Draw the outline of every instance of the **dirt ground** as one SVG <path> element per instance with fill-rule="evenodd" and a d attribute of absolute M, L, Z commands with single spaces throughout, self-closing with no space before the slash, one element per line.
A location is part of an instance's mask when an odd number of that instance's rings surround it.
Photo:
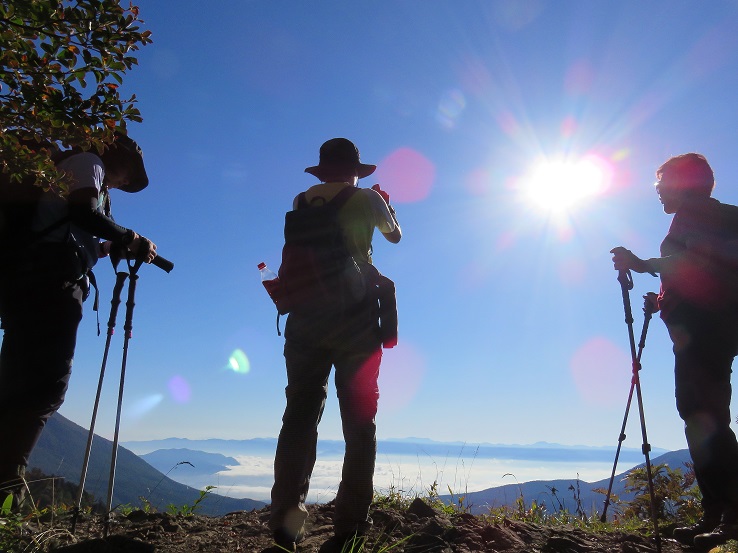
<path fill-rule="evenodd" d="M 374 524 L 364 549 L 367 553 L 400 552 L 425 552 L 448 553 L 487 552 L 512 553 L 532 552 L 549 553 L 588 553 L 592 552 L 645 553 L 658 551 L 654 540 L 643 536 L 622 533 L 592 534 L 575 528 L 542 526 L 512 521 L 492 524 L 477 516 L 466 514 L 449 515 L 436 511 L 419 499 L 402 513 L 393 509 L 373 510 L 371 514 Z M 148 552 L 183 553 L 201 552 L 206 553 L 261 552 L 273 545 L 266 521 L 270 511 L 266 508 L 258 511 L 232 513 L 221 517 L 186 516 L 136 511 L 125 517 L 119 517 L 113 522 L 107 539 L 101 539 L 100 519 L 90 518 L 79 522 L 75 537 L 63 530 L 45 544 L 44 550 L 62 553 L 143 553 Z M 332 535 L 332 504 L 310 506 L 310 517 L 305 540 L 298 545 L 298 552 L 312 553 L 328 551 L 324 544 Z M 661 536 L 662 553 L 675 553 L 687 550 L 666 536 Z"/>

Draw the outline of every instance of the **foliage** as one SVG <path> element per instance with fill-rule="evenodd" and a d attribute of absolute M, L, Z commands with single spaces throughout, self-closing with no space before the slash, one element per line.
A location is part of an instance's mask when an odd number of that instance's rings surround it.
<path fill-rule="evenodd" d="M 652 530 L 650 519 L 650 500 L 647 475 L 644 468 L 635 468 L 625 475 L 627 500 L 613 497 L 613 505 L 619 509 L 614 520 L 602 523 L 598 512 L 586 513 L 582 505 L 579 479 L 567 489 L 575 507 L 569 511 L 566 500 L 560 496 L 561 491 L 552 486 L 547 487 L 549 492 L 545 498 L 528 502 L 521 491 L 514 505 L 494 508 L 481 518 L 493 524 L 511 520 L 548 526 L 577 527 L 591 533 L 626 532 L 649 535 Z M 691 523 L 699 517 L 699 492 L 696 486 L 692 466 L 688 464 L 686 471 L 670 468 L 666 465 L 652 466 L 660 524 L 668 529 L 682 523 Z M 0 504 L 0 551 L 16 552 L 39 550 L 47 540 L 64 531 L 54 526 L 52 515 L 64 514 L 65 505 L 40 508 L 39 504 L 32 504 L 32 512 L 25 515 L 11 512 L 9 500 Z M 422 499 L 435 509 L 449 516 L 453 520 L 454 515 L 463 515 L 470 510 L 463 495 L 454 494 L 449 488 L 452 500 L 445 502 L 438 493 L 438 484 L 435 480 Z M 405 511 L 419 495 L 392 487 L 385 493 L 375 493 L 374 508 Z M 192 504 L 179 507 L 170 504 L 167 510 L 174 515 L 192 516 L 214 486 L 207 486 Z M 385 540 L 376 542 L 371 548 L 371 553 L 384 553 L 393 550 L 409 537 L 396 541 L 387 536 Z M 733 541 L 717 549 L 715 553 L 738 553 L 738 542 Z M 38 521 L 39 532 L 30 535 L 26 525 L 31 518 Z M 144 511 L 151 512 L 155 510 L 149 501 L 142 497 Z M 130 506 L 122 506 L 117 509 L 124 514 L 131 512 Z M 347 553 L 370 552 L 363 548 L 344 552 Z M 55 486 L 61 494 L 61 486 Z"/>
<path fill-rule="evenodd" d="M 696 520 L 700 515 L 700 496 L 699 489 L 695 484 L 695 477 L 692 465 L 688 463 L 686 473 L 679 468 L 673 469 L 663 463 L 651 467 L 654 490 L 656 512 L 660 521 L 671 522 Z M 651 496 L 649 491 L 647 471 L 645 467 L 637 467 L 629 472 L 625 477 L 626 491 L 634 493 L 634 498 L 626 505 L 622 506 L 622 514 L 627 518 L 649 519 L 651 515 Z"/>
<path fill-rule="evenodd" d="M 194 501 L 192 505 L 185 504 L 180 507 L 170 504 L 167 509 L 168 512 L 175 515 L 180 515 L 189 516 L 194 514 L 199 505 L 216 486 L 209 485 L 205 487 L 205 489 L 200 491 L 198 498 Z"/>
<path fill-rule="evenodd" d="M 373 505 L 377 508 L 381 509 L 386 508 L 390 508 L 400 510 L 406 509 L 411 503 L 413 498 L 407 493 L 392 484 L 385 492 L 374 491 Z"/>
<path fill-rule="evenodd" d="M 60 178 L 48 155 L 55 145 L 103 151 L 105 144 L 111 142 L 115 128 L 125 129 L 126 121 L 141 121 L 139 110 L 135 106 L 135 95 L 125 99 L 118 93 L 125 73 L 138 63 L 131 53 L 151 42 L 150 31 L 140 31 L 137 6 L 122 7 L 119 0 L 52 0 L 41 2 L 0 0 L 0 138 L 0 169 L 16 181 L 33 174 L 37 183 L 47 186 Z"/>
<path fill-rule="evenodd" d="M 710 553 L 738 553 L 738 541 L 734 540 L 730 540 L 726 544 L 717 547 L 713 549 Z"/>
<path fill-rule="evenodd" d="M 625 493 L 632 499 L 627 500 L 611 495 L 611 501 L 618 513 L 611 522 L 601 522 L 598 512 L 586 513 L 582 506 L 579 480 L 567 489 L 572 495 L 575 507 L 573 512 L 566 508 L 555 487 L 549 487 L 551 507 L 544 501 L 532 501 L 528 503 L 521 492 L 516 499 L 515 505 L 492 508 L 487 516 L 494 522 L 513 520 L 548 525 L 574 525 L 590 531 L 605 532 L 616 530 L 651 533 L 651 500 L 645 467 L 638 467 L 625 474 Z M 693 467 L 688 462 L 686 471 L 671 468 L 664 464 L 652 466 L 652 472 L 658 517 L 660 525 L 669 526 L 692 523 L 701 516 L 700 493 L 695 481 Z M 594 490 L 604 494 L 606 490 Z"/>

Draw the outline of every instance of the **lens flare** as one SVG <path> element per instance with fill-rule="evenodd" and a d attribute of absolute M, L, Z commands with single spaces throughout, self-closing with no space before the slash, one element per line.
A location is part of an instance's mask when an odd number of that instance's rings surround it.
<path fill-rule="evenodd" d="M 611 406 L 616 404 L 620 397 L 614 391 L 628 385 L 630 381 L 631 367 L 630 356 L 615 344 L 603 337 L 594 337 L 582 345 L 574 354 L 570 363 L 572 377 L 579 392 L 584 401 L 591 405 L 604 405 Z"/>
<path fill-rule="evenodd" d="M 406 343 L 402 343 L 384 355 L 379 379 L 380 399 L 380 412 L 385 413 L 398 412 L 411 404 L 423 381 L 426 365 L 426 361 L 416 348 Z"/>
<path fill-rule="evenodd" d="M 134 420 L 142 418 L 146 414 L 154 409 L 157 405 L 161 403 L 164 397 L 162 394 L 152 394 L 152 395 L 140 398 L 132 402 L 130 406 L 126 410 L 126 414 L 129 418 Z"/>
<path fill-rule="evenodd" d="M 382 186 L 391 196 L 391 201 L 398 203 L 411 203 L 425 199 L 429 194 L 435 178 L 435 166 L 430 160 L 415 150 L 407 147 L 403 147 L 396 150 L 379 163 L 376 177 Z"/>
<path fill-rule="evenodd" d="M 572 64 L 567 70 L 565 76 L 565 90 L 571 95 L 581 95 L 589 93 L 592 87 L 594 80 L 595 71 L 588 61 L 581 60 Z"/>
<path fill-rule="evenodd" d="M 466 98 L 460 90 L 454 89 L 446 92 L 440 100 L 436 117 L 441 126 L 447 129 L 451 129 L 455 127 L 459 118 L 463 112 L 466 106 Z"/>
<path fill-rule="evenodd" d="M 471 172 L 465 179 L 465 185 L 467 189 L 472 195 L 479 196 L 486 195 L 492 187 L 492 183 L 491 172 L 487 169 L 480 168 Z"/>
<path fill-rule="evenodd" d="M 245 352 L 240 349 L 235 349 L 229 358 L 226 369 L 238 374 L 246 374 L 250 372 L 250 362 Z"/>
<path fill-rule="evenodd" d="M 172 398 L 178 403 L 187 403 L 191 398 L 191 389 L 190 385 L 183 377 L 176 375 L 169 380 L 168 384 L 168 388 Z"/>
<path fill-rule="evenodd" d="M 572 116 L 568 116 L 563 120 L 561 124 L 560 129 L 561 136 L 566 138 L 570 138 L 575 135 L 578 129 L 578 123 L 576 119 Z"/>

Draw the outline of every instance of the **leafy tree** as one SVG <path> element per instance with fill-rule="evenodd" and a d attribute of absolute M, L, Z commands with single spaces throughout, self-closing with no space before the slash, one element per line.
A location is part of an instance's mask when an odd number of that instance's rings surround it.
<path fill-rule="evenodd" d="M 100 152 L 112 140 L 114 129 L 125 129 L 126 121 L 141 121 L 140 112 L 135 106 L 135 94 L 126 99 L 120 97 L 118 87 L 123 81 L 123 75 L 138 62 L 130 53 L 151 42 L 150 31 L 140 31 L 137 6 L 122 7 L 119 0 L 54 0 L 34 1 L 0 0 L 0 170 L 17 182 L 26 176 L 34 176 L 38 185 L 48 186 L 60 178 L 48 154 L 55 146 L 93 148 Z"/>
<path fill-rule="evenodd" d="M 699 488 L 695 484 L 694 470 L 691 463 L 686 463 L 686 473 L 679 468 L 673 469 L 665 464 L 652 465 L 652 476 L 654 485 L 656 510 L 659 518 L 666 521 L 683 521 L 690 522 L 698 518 L 700 511 L 700 497 Z M 624 515 L 645 519 L 650 518 L 650 507 L 651 501 L 648 483 L 648 477 L 645 467 L 639 467 L 630 471 L 625 478 L 627 492 L 635 493 L 634 499 L 624 508 Z"/>

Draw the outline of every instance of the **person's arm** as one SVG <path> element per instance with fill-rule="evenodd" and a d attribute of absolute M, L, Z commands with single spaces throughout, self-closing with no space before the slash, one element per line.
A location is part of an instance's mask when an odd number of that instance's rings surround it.
<path fill-rule="evenodd" d="M 146 261 L 151 262 L 156 256 L 156 245 L 146 238 L 141 236 L 131 229 L 126 228 L 116 223 L 109 217 L 97 211 L 98 197 L 98 190 L 93 187 L 84 187 L 71 191 L 68 197 L 69 214 L 71 222 L 92 235 L 111 242 L 113 247 L 126 248 L 136 255 L 141 247 L 147 246 L 148 253 Z M 99 252 L 103 256 L 110 252 L 110 245 L 104 245 Z"/>
<path fill-rule="evenodd" d="M 396 212 L 389 202 L 390 199 L 389 194 L 380 188 L 379 184 L 375 184 L 371 189 L 382 199 L 374 202 L 379 208 L 385 221 L 392 224 L 380 225 L 378 227 L 383 236 L 391 243 L 399 243 L 402 237 L 402 231 L 396 216 Z"/>
<path fill-rule="evenodd" d="M 397 222 L 396 213 L 393 207 L 388 204 L 388 208 L 392 218 L 394 222 L 394 228 L 390 233 L 382 232 L 383 236 L 391 243 L 399 243 L 402 237 L 402 233 L 401 228 L 398 221 Z"/>
<path fill-rule="evenodd" d="M 98 193 L 94 187 L 84 187 L 72 191 L 68 197 L 69 215 L 72 222 L 85 231 L 99 238 L 116 242 L 123 242 L 133 231 L 119 225 L 110 218 L 97 211 Z"/>
<path fill-rule="evenodd" d="M 673 256 L 645 259 L 640 258 L 624 247 L 616 247 L 611 250 L 614 267 L 617 271 L 628 270 L 632 270 L 638 273 L 649 273 L 656 277 L 656 273 L 660 273 L 668 269 L 675 261 L 677 256 Z"/>

